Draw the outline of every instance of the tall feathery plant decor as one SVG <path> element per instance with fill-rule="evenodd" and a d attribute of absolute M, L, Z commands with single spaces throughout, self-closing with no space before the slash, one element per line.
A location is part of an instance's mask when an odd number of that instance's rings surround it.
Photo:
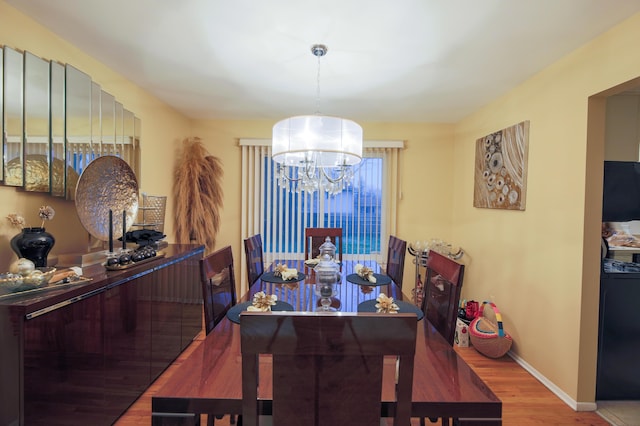
<path fill-rule="evenodd" d="M 181 243 L 191 243 L 204 244 L 207 252 L 213 252 L 220 223 L 220 217 L 223 201 L 222 179 L 223 175 L 222 163 L 218 158 L 209 154 L 198 137 L 184 139 L 183 144 L 183 151 L 177 165 L 175 180 L 175 195 L 176 242 Z"/>

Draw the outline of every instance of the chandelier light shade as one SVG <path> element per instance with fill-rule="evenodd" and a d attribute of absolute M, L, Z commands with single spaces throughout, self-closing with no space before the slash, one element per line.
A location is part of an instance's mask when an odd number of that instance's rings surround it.
<path fill-rule="evenodd" d="M 342 118 L 318 114 L 312 115 L 303 115 L 291 117 L 277 122 L 273 128 L 271 156 L 277 167 L 278 186 L 291 190 L 312 192 L 322 190 L 332 194 L 340 192 L 349 184 L 352 177 L 351 167 L 359 163 L 362 159 L 363 133 L 361 126 L 353 121 Z M 318 59 L 318 97 L 317 102 L 319 105 L 319 58 L 327 53 L 327 48 L 323 45 L 313 45 L 311 51 Z"/>
<path fill-rule="evenodd" d="M 304 167 L 313 156 L 317 157 L 315 166 L 326 167 L 337 167 L 345 165 L 354 165 L 360 162 L 362 157 L 362 144 L 363 134 L 361 126 L 350 120 L 331 116 L 313 115 L 306 115 L 287 118 L 275 124 L 273 129 L 272 152 L 272 157 L 274 161 L 285 166 Z"/>

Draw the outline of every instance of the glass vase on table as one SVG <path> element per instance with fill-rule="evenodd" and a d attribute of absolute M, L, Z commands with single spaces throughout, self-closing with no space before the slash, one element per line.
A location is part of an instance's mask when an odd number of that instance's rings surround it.
<path fill-rule="evenodd" d="M 318 311 L 336 311 L 334 297 L 336 293 L 336 286 L 340 279 L 339 265 L 335 262 L 332 259 L 328 253 L 324 253 L 321 257 L 321 260 L 315 268 L 316 279 L 315 290 L 317 295 L 320 296 Z"/>

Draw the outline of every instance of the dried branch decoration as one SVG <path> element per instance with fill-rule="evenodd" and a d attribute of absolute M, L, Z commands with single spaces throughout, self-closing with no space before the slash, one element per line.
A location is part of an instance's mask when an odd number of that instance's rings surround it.
<path fill-rule="evenodd" d="M 52 220 L 55 215 L 55 211 L 52 207 L 47 205 L 48 206 L 41 206 L 39 209 L 39 216 L 42 220 L 42 222 L 41 227 L 44 227 L 44 224 L 46 220 Z"/>
<path fill-rule="evenodd" d="M 22 230 L 25 226 L 25 221 L 24 217 L 18 214 L 12 213 L 7 216 L 7 219 L 10 221 L 11 225 L 16 227 Z"/>
<path fill-rule="evenodd" d="M 41 228 L 44 228 L 45 221 L 52 220 L 55 215 L 55 210 L 49 205 L 44 206 L 44 205 L 39 208 L 38 215 L 41 220 L 42 218 Z M 25 228 L 26 222 L 23 216 L 19 214 L 13 213 L 6 216 L 12 225 L 20 229 Z"/>
<path fill-rule="evenodd" d="M 189 243 L 193 242 L 205 245 L 208 252 L 212 252 L 215 247 L 216 239 L 220 224 L 220 217 L 223 204 L 223 192 L 222 183 L 223 171 L 221 161 L 208 153 L 198 137 L 184 139 L 183 144 L 183 151 L 177 165 L 175 177 L 175 200 L 176 242 L 181 243 Z"/>

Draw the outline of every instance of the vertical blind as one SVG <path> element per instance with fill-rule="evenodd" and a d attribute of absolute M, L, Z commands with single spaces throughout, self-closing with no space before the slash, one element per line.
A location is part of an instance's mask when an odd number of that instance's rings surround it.
<path fill-rule="evenodd" d="M 343 229 L 343 258 L 357 260 L 375 260 L 381 263 L 386 259 L 388 236 L 396 232 L 396 209 L 399 191 L 398 170 L 399 152 L 403 147 L 403 141 L 366 141 L 364 147 L 363 160 L 354 170 L 354 179 L 347 189 L 337 195 L 328 195 L 323 192 L 297 192 L 279 187 L 275 175 L 275 165 L 271 158 L 270 140 L 240 139 L 242 153 L 242 219 L 241 228 L 242 240 L 258 233 L 262 236 L 265 266 L 277 259 L 302 259 L 304 255 L 304 229 L 310 227 L 339 227 Z M 242 249 L 241 275 L 242 292 L 246 291 L 247 280 L 244 253 Z"/>

